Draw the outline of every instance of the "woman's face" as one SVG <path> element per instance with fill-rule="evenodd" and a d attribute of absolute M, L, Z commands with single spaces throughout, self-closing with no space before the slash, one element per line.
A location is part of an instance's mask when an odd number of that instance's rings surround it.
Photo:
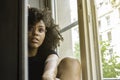
<path fill-rule="evenodd" d="M 33 26 L 29 26 L 28 31 L 28 46 L 31 48 L 36 48 L 40 47 L 44 40 L 46 31 L 45 25 L 43 21 L 42 20 L 40 21 Z"/>

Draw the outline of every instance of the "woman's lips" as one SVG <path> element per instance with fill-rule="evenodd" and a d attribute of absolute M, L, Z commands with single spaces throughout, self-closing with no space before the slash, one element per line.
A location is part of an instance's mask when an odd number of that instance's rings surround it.
<path fill-rule="evenodd" d="M 40 41 L 36 38 L 32 38 L 32 42 L 34 43 L 38 43 Z"/>

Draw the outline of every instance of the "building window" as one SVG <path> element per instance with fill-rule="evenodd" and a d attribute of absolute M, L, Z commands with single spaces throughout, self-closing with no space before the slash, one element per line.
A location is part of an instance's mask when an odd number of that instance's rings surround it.
<path fill-rule="evenodd" d="M 107 31 L 108 41 L 109 41 L 113 40 L 112 39 L 111 31 L 109 31 L 108 33 Z"/>
<path fill-rule="evenodd" d="M 118 9 L 118 14 L 120 19 L 120 6 Z"/>
<path fill-rule="evenodd" d="M 107 25 L 110 25 L 110 16 L 107 16 L 106 19 Z"/>
<path fill-rule="evenodd" d="M 98 26 L 101 30 L 101 20 L 99 20 L 98 22 Z"/>
<path fill-rule="evenodd" d="M 105 5 L 108 5 L 109 0 L 106 0 L 105 3 Z"/>
<path fill-rule="evenodd" d="M 102 41 L 102 35 L 100 35 L 99 38 L 100 41 Z"/>
<path fill-rule="evenodd" d="M 113 48 L 110 48 L 109 51 L 109 53 L 112 57 L 113 52 Z"/>

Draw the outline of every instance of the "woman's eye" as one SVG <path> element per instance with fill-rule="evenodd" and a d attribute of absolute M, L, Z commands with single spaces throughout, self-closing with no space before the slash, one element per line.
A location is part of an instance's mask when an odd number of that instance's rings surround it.
<path fill-rule="evenodd" d="M 45 29 L 41 28 L 39 28 L 39 32 L 41 33 L 45 32 Z"/>

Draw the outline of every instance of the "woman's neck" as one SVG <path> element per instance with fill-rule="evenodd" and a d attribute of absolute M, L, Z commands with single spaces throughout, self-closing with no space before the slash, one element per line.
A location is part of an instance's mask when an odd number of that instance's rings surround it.
<path fill-rule="evenodd" d="M 36 56 L 38 49 L 36 48 L 34 49 L 29 49 L 28 52 L 29 54 L 28 55 L 29 57 L 33 57 Z"/>

